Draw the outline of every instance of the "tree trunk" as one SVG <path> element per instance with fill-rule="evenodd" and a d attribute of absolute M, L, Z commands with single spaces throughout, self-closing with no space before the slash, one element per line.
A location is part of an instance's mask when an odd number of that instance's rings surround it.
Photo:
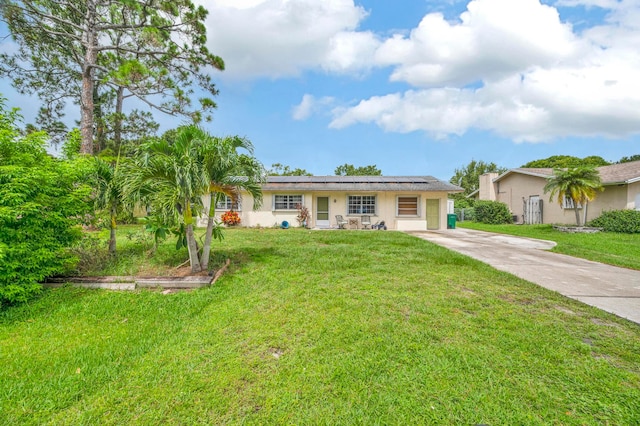
<path fill-rule="evenodd" d="M 200 261 L 202 270 L 207 270 L 210 254 L 215 213 L 215 193 L 211 191 L 210 196 L 210 203 L 207 226 L 203 250 Z"/>
<path fill-rule="evenodd" d="M 581 224 L 580 217 L 580 213 L 578 207 L 579 204 L 577 200 L 573 200 L 574 205 L 574 209 L 576 217 L 576 223 L 578 227 L 582 226 Z"/>
<path fill-rule="evenodd" d="M 124 95 L 124 87 L 119 86 L 117 90 L 116 99 L 115 113 L 114 130 L 114 141 L 116 152 L 119 152 L 120 147 L 122 139 L 122 131 L 123 115 L 122 115 Z"/>
<path fill-rule="evenodd" d="M 98 43 L 97 36 L 95 32 L 96 5 L 94 0 L 89 0 L 87 3 L 87 9 L 84 23 L 85 27 L 82 42 L 85 49 L 84 62 L 82 66 L 81 112 L 81 137 L 82 139 L 80 153 L 87 154 L 93 155 L 94 151 L 93 141 L 94 121 L 94 75 L 95 71 L 94 67 L 97 61 L 97 52 L 96 47 Z"/>
<path fill-rule="evenodd" d="M 189 258 L 191 266 L 191 273 L 198 273 L 202 271 L 197 251 L 197 244 L 195 238 L 193 227 L 193 219 L 189 200 L 185 200 L 185 211 L 184 216 L 186 231 L 187 246 L 189 254 Z"/>
<path fill-rule="evenodd" d="M 115 207 L 112 207 L 111 212 L 110 236 L 109 242 L 109 246 L 108 251 L 110 255 L 115 256 L 116 254 L 116 232 L 117 224 L 116 220 L 117 218 L 116 211 Z"/>

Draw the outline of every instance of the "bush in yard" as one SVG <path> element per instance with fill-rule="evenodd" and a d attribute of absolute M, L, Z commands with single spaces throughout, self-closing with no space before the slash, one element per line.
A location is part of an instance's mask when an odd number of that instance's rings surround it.
<path fill-rule="evenodd" d="M 599 227 L 607 232 L 630 233 L 640 233 L 640 211 L 636 210 L 614 210 L 604 212 L 597 218 L 592 221 L 590 225 L 595 227 Z"/>
<path fill-rule="evenodd" d="M 19 118 L 17 110 L 7 111 L 4 106 L 4 99 L 0 99 L 0 307 L 26 301 L 41 290 L 40 282 L 47 277 L 65 272 L 73 265 L 75 259 L 66 249 L 81 237 L 81 231 L 76 225 L 89 210 L 90 187 L 82 183 L 88 176 L 88 163 L 82 158 L 71 161 L 60 161 L 47 154 L 45 147 L 47 136 L 41 132 L 34 132 L 22 137 L 16 125 Z"/>
<path fill-rule="evenodd" d="M 475 221 L 488 224 L 505 224 L 512 223 L 512 216 L 507 205 L 501 202 L 481 200 L 476 202 L 474 207 Z"/>

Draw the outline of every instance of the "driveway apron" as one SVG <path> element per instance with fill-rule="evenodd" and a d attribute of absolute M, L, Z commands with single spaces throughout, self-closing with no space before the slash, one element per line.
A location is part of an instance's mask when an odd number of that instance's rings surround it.
<path fill-rule="evenodd" d="M 547 251 L 555 246 L 554 242 L 458 228 L 444 231 L 431 231 L 409 232 L 410 234 L 474 258 L 490 265 L 499 270 L 505 271 L 533 283 L 640 324 L 640 271 L 633 270 L 612 266 Z"/>

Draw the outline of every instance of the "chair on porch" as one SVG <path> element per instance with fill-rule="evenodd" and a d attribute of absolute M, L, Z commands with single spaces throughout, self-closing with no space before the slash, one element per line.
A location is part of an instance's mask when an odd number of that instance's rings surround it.
<path fill-rule="evenodd" d="M 347 226 L 348 221 L 344 219 L 342 215 L 336 215 L 336 221 L 339 229 L 345 229 L 346 224 Z"/>
<path fill-rule="evenodd" d="M 370 216 L 366 215 L 362 215 L 364 216 L 361 216 L 361 220 L 360 222 L 364 230 L 365 229 L 371 229 L 371 221 Z"/>

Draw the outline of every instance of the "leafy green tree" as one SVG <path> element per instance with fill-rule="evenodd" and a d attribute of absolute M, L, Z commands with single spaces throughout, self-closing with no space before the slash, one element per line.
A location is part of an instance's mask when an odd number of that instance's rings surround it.
<path fill-rule="evenodd" d="M 450 183 L 462 187 L 465 192 L 456 194 L 452 197 L 457 200 L 461 200 L 479 188 L 479 181 L 482 174 L 493 172 L 501 174 L 507 171 L 506 168 L 497 166 L 494 162 L 486 163 L 483 161 L 472 160 L 468 165 L 455 169 L 455 174 L 450 178 Z"/>
<path fill-rule="evenodd" d="M 335 176 L 381 176 L 382 174 L 381 170 L 376 167 L 376 165 L 371 165 L 356 167 L 351 164 L 345 164 L 338 166 L 334 171 Z"/>
<path fill-rule="evenodd" d="M 581 220 L 578 207 L 580 205 L 584 206 L 585 216 L 586 212 L 587 203 L 595 198 L 597 190 L 602 192 L 603 188 L 598 171 L 592 166 L 582 166 L 578 167 L 565 169 L 554 169 L 554 175 L 547 179 L 547 183 L 544 188 L 544 193 L 550 193 L 550 202 L 555 197 L 558 203 L 562 206 L 567 198 L 571 200 L 573 204 L 575 213 L 577 226 L 582 226 L 583 222 Z"/>
<path fill-rule="evenodd" d="M 213 96 L 217 92 L 206 69 L 210 67 L 224 69 L 223 60 L 207 51 L 205 21 L 208 12 L 201 6 L 195 6 L 191 0 L 162 1 L 158 0 L 2 0 L 0 11 L 18 47 L 16 54 L 0 54 L 0 73 L 10 77 L 16 88 L 23 93 L 36 93 L 46 104 L 44 111 L 53 123 L 60 116 L 66 99 L 72 99 L 80 105 L 81 153 L 94 153 L 93 142 L 97 99 L 101 98 L 101 89 L 115 91 L 115 112 L 120 118 L 122 111 L 122 101 L 128 96 L 135 97 L 162 112 L 188 115 L 198 122 L 204 112 L 216 106 L 210 97 L 202 97 L 198 108 L 191 109 L 191 84 L 196 84 Z"/>
<path fill-rule="evenodd" d="M 554 156 L 551 156 L 545 159 L 535 160 L 527 163 L 521 166 L 523 168 L 570 168 L 586 166 L 600 167 L 601 166 L 609 165 L 610 163 L 598 156 L 588 156 L 581 159 L 579 157 L 564 155 L 558 155 Z"/>
<path fill-rule="evenodd" d="M 278 163 L 274 163 L 268 173 L 271 176 L 311 176 L 313 174 L 304 169 L 299 168 L 291 169 L 289 166 Z"/>
<path fill-rule="evenodd" d="M 73 266 L 74 260 L 66 249 L 81 237 L 81 230 L 75 226 L 90 208 L 89 198 L 91 189 L 86 183 L 90 168 L 82 157 L 72 161 L 59 161 L 46 153 L 47 134 L 40 132 L 33 132 L 22 136 L 17 126 L 19 118 L 17 109 L 6 111 L 4 99 L 0 99 L 0 306 L 26 301 L 41 290 L 40 284 L 46 277 L 63 273 Z"/>
<path fill-rule="evenodd" d="M 210 181 L 201 161 L 200 152 L 202 132 L 198 127 L 193 125 L 179 128 L 173 144 L 161 139 L 142 144 L 134 158 L 122 163 L 122 188 L 124 197 L 131 200 L 151 207 L 152 211 L 166 223 L 177 223 L 184 228 L 186 242 L 192 273 L 202 272 L 194 230 L 196 219 L 202 210 L 202 197 L 208 190 Z"/>
<path fill-rule="evenodd" d="M 622 163 L 632 162 L 636 161 L 640 161 L 640 154 L 635 154 L 637 155 L 626 156 L 621 158 L 617 163 L 621 164 Z"/>
<path fill-rule="evenodd" d="M 228 196 L 235 202 L 239 201 L 241 190 L 246 191 L 253 197 L 253 209 L 259 208 L 262 202 L 262 185 L 265 173 L 262 164 L 253 157 L 253 146 L 249 140 L 237 136 L 222 138 L 212 137 L 204 132 L 201 136 L 202 144 L 200 148 L 200 157 L 209 181 L 209 207 L 207 227 L 200 263 L 203 270 L 207 270 L 209 259 L 212 239 L 216 225 L 214 221 L 216 202 L 220 195 Z M 241 154 L 237 150 L 244 150 L 248 154 Z"/>

